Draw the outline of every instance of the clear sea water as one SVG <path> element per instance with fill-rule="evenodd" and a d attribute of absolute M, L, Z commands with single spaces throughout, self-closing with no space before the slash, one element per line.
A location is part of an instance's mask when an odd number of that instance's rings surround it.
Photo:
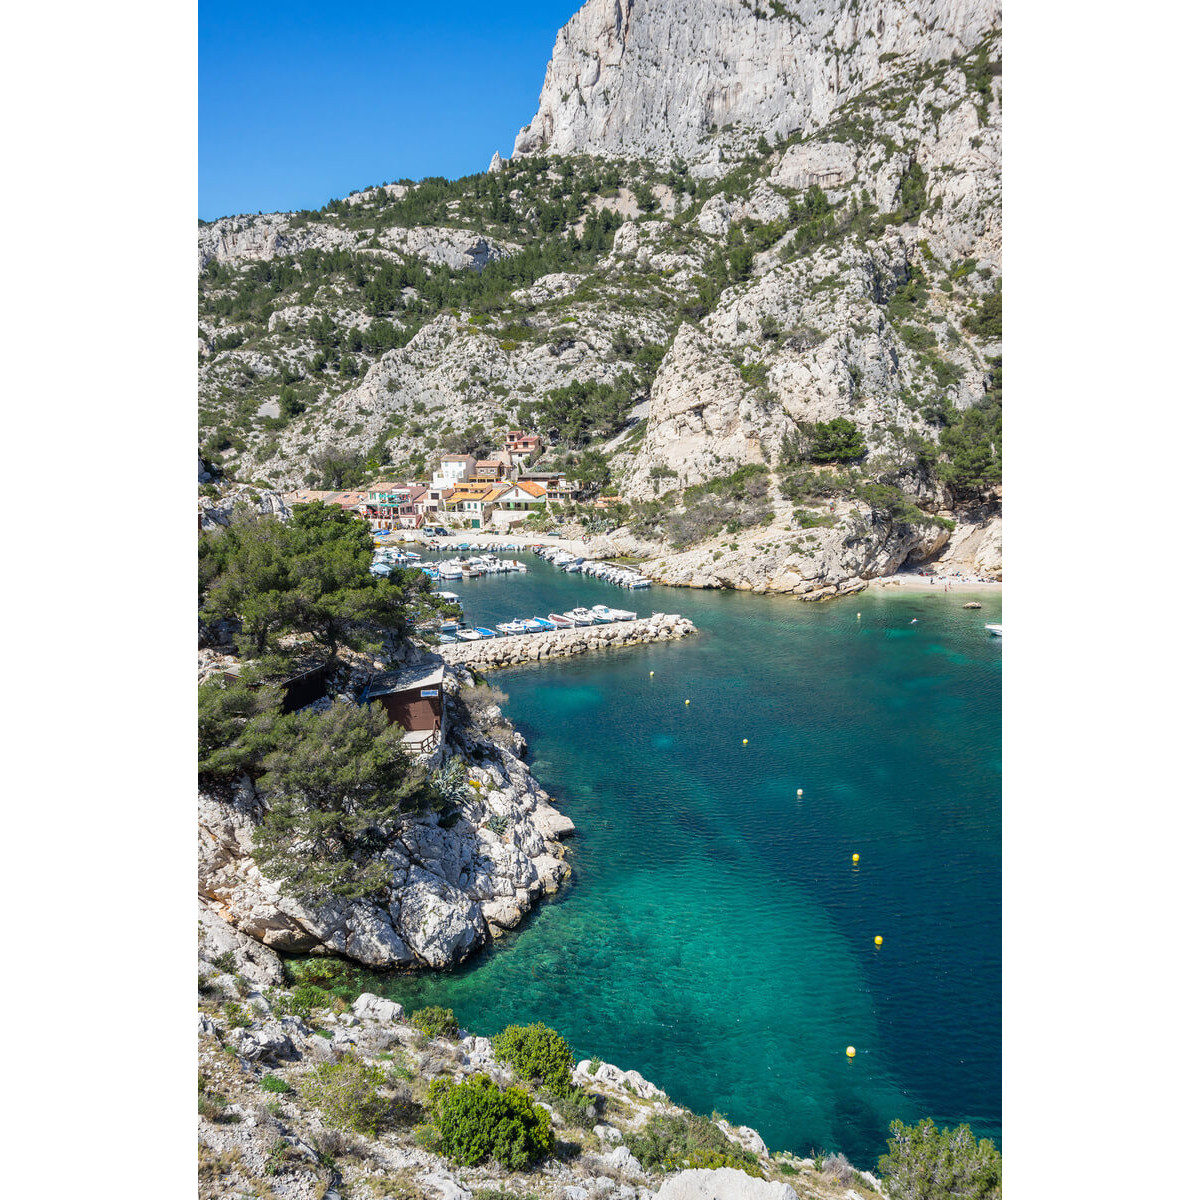
<path fill-rule="evenodd" d="M 483 624 L 597 603 L 686 614 L 702 632 L 689 640 L 606 652 L 497 672 L 491 681 L 511 696 L 505 710 L 528 740 L 531 767 L 579 830 L 569 845 L 574 880 L 514 933 L 452 974 L 388 978 L 383 989 L 409 1006 L 448 1004 L 471 1031 L 492 1035 L 511 1022 L 545 1021 L 567 1037 L 575 1051 L 639 1070 L 681 1104 L 757 1128 L 771 1149 L 840 1151 L 868 1170 L 885 1149 L 889 1121 L 927 1116 L 1001 1141 L 1001 644 L 983 626 L 1002 619 L 1000 595 L 875 591 L 824 605 L 741 593 L 659 588 L 634 593 L 556 569 L 529 555 L 529 573 L 450 582 L 472 623 Z M 962 610 L 967 598 L 981 599 L 983 610 Z"/>

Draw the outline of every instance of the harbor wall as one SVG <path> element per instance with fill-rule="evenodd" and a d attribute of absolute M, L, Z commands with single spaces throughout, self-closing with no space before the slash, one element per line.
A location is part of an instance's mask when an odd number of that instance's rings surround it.
<path fill-rule="evenodd" d="M 690 620 L 677 614 L 655 614 L 648 618 L 602 625 L 581 627 L 458 643 L 441 647 L 439 651 L 446 664 L 466 664 L 483 669 L 506 667 L 547 658 L 569 656 L 594 650 L 682 638 L 695 633 L 697 628 Z"/>

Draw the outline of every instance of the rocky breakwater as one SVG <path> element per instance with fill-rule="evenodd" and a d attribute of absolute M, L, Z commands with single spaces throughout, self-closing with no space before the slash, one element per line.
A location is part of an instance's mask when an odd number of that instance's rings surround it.
<path fill-rule="evenodd" d="M 261 873 L 252 854 L 254 828 L 262 819 L 266 805 L 247 778 L 229 793 L 202 792 L 199 797 L 199 894 L 202 911 L 221 919 L 235 932 L 266 947 L 290 953 L 337 954 L 375 968 L 450 968 L 487 941 L 515 927 L 538 899 L 557 890 L 570 873 L 561 839 L 575 830 L 572 822 L 559 812 L 518 755 L 524 744 L 494 705 L 484 715 L 487 728 L 474 722 L 459 694 L 471 684 L 466 669 L 447 670 L 447 760 L 463 759 L 468 780 L 452 813 L 417 812 L 405 817 L 380 854 L 391 874 L 381 894 L 370 900 L 331 899 L 321 904 L 303 904 Z"/>
<path fill-rule="evenodd" d="M 649 618 L 588 627 L 571 628 L 530 635 L 519 635 L 457 644 L 443 648 L 442 654 L 447 664 L 469 664 L 481 668 L 501 668 L 549 658 L 568 656 L 596 650 L 683 638 L 697 632 L 695 625 L 688 619 L 676 614 L 655 614 Z"/>

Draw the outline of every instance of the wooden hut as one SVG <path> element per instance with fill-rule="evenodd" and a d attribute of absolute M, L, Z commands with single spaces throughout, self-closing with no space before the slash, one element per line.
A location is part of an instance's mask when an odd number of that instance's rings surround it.
<path fill-rule="evenodd" d="M 444 678 L 444 665 L 440 663 L 435 666 L 428 665 L 404 668 L 371 676 L 363 693 L 362 702 L 367 704 L 377 702 L 381 704 L 390 721 L 402 727 L 406 749 L 414 755 L 430 754 L 439 747 L 443 738 Z"/>

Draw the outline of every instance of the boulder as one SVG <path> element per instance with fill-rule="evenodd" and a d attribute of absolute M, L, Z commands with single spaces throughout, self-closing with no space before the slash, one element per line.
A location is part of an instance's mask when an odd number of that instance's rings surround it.
<path fill-rule="evenodd" d="M 357 1018 L 391 1023 L 403 1020 L 404 1011 L 402 1005 L 397 1002 L 369 993 L 364 992 L 353 1002 L 352 1011 Z"/>
<path fill-rule="evenodd" d="M 725 1167 L 716 1169 L 685 1170 L 667 1180 L 657 1193 L 659 1200 L 797 1200 L 796 1192 L 787 1184 L 754 1178 L 736 1169 Z"/>

